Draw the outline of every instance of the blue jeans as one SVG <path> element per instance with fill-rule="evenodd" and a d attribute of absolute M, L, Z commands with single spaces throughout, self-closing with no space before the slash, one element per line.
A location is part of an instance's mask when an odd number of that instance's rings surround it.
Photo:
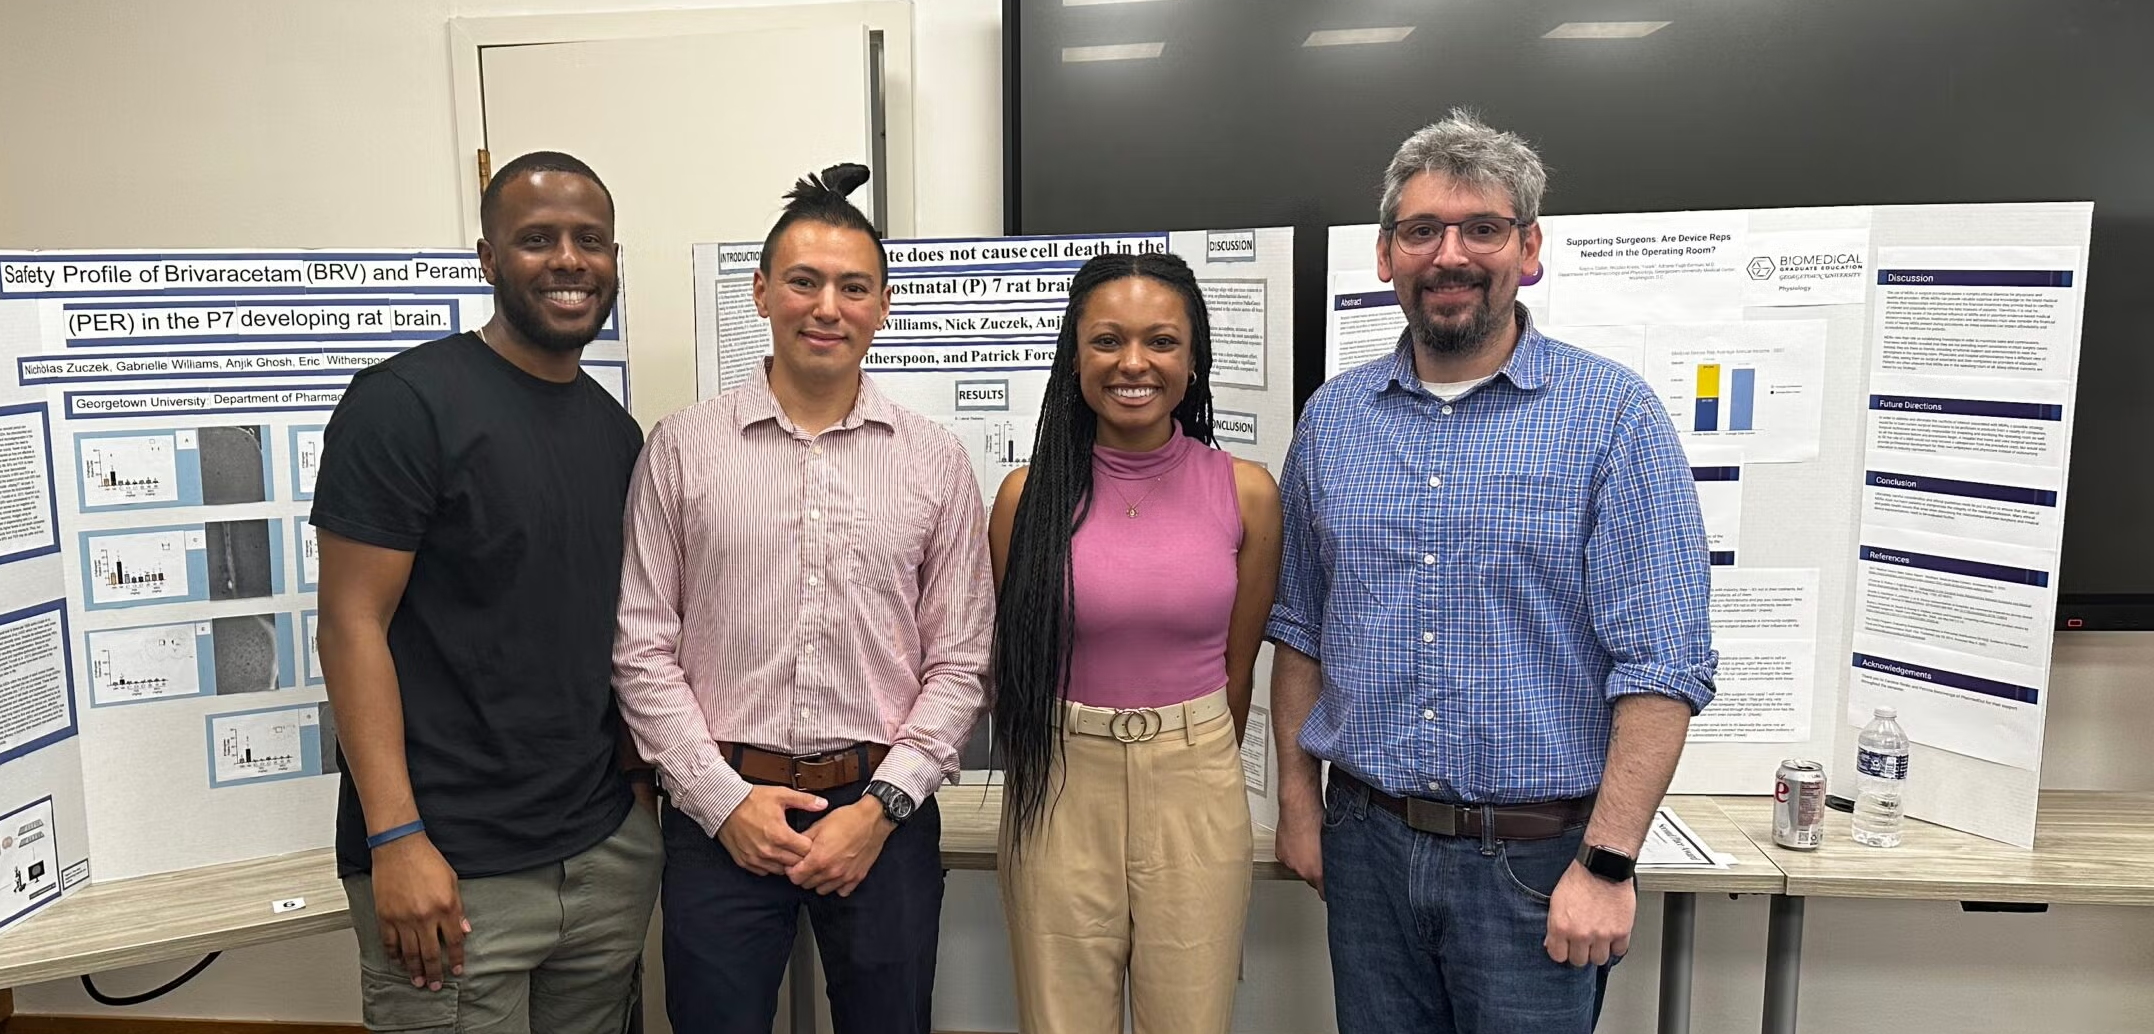
<path fill-rule="evenodd" d="M 1442 836 L 1415 831 L 1396 815 L 1370 803 L 1368 789 L 1334 778 L 1326 793 L 1321 846 L 1338 1029 L 1343 1034 L 1589 1034 L 1597 1019 L 1607 967 L 1574 967 L 1552 961 L 1544 949 L 1550 895 L 1575 855 L 1585 834 L 1583 824 L 1544 841 Z"/>

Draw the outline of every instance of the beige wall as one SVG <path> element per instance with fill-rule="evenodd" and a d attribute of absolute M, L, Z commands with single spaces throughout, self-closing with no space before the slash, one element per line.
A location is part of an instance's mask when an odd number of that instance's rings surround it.
<path fill-rule="evenodd" d="M 679 7 L 594 0 L 139 0 L 0 0 L 0 247 L 197 247 L 414 246 L 460 244 L 445 21 L 452 16 Z M 2036 916 L 1966 916 L 1947 904 L 1813 902 L 1802 1014 L 1806 1030 L 1958 1034 L 2154 1030 L 2154 910 L 2067 908 Z M 916 0 L 917 221 L 922 235 L 991 234 L 1000 228 L 999 0 Z M 2142 749 L 2154 712 L 2145 674 L 2154 668 L 2154 635 L 2078 635 L 2060 641 L 2044 783 L 2053 787 L 2154 789 L 2154 755 Z M 186 989 L 128 1014 L 346 1022 L 357 1019 L 350 935 L 326 935 L 231 952 Z M 1273 884 L 1256 892 L 1239 1029 L 1299 1034 L 1331 1029 L 1321 907 L 1304 888 Z M 1014 1030 L 1001 929 L 991 879 L 955 874 L 947 903 L 937 1020 L 949 1029 Z M 1763 900 L 1701 901 L 1696 1029 L 1704 1033 L 1756 1029 L 1762 981 Z M 1650 1031 L 1658 902 L 1643 902 L 1639 956 L 1618 969 L 1604 1031 Z M 98 1012 L 72 980 L 20 989 L 16 1008 L 25 1013 Z M 138 991 L 168 978 L 183 962 L 103 976 L 107 990 Z"/>
<path fill-rule="evenodd" d="M 632 0 L 371 0 L 362 4 L 324 0 L 0 0 L 0 191 L 0 242 L 11 247 L 231 247 L 410 246 L 466 243 L 458 224 L 457 174 L 446 22 L 451 17 L 753 5 L 747 2 L 678 4 Z M 917 221 L 923 234 L 993 233 L 1000 228 L 999 3 L 995 0 L 924 0 L 916 4 Z"/>

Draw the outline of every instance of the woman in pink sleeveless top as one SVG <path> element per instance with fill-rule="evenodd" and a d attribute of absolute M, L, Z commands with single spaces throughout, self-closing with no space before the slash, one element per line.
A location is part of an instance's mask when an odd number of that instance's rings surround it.
<path fill-rule="evenodd" d="M 999 595 L 994 667 L 997 702 L 991 722 L 1005 777 L 1000 874 L 1024 1034 L 1120 1034 L 1126 982 L 1138 1034 L 1223 1034 L 1229 1029 L 1251 878 L 1251 829 L 1238 748 L 1252 690 L 1253 667 L 1278 573 L 1281 519 L 1276 485 L 1265 469 L 1213 448 L 1210 325 L 1198 282 L 1182 258 L 1162 254 L 1097 256 L 1073 278 L 1030 466 L 1012 473 L 999 490 L 989 528 Z"/>

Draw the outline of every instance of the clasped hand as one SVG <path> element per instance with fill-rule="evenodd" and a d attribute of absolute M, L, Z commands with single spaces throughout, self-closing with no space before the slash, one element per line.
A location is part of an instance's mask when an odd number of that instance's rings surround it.
<path fill-rule="evenodd" d="M 797 885 L 820 894 L 850 895 L 867 876 L 894 826 L 884 816 L 880 801 L 868 797 L 840 808 L 803 832 L 792 829 L 787 814 L 791 809 L 818 812 L 829 809 L 829 802 L 821 797 L 783 787 L 758 785 L 728 817 L 716 837 L 738 866 L 760 875 L 785 875 Z"/>

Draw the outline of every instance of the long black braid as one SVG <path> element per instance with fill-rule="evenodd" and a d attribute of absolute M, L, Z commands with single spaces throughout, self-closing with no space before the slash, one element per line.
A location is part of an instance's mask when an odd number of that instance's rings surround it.
<path fill-rule="evenodd" d="M 1080 325 L 1089 295 L 1102 284 L 1134 276 L 1148 277 L 1176 290 L 1184 299 L 1189 319 L 1193 382 L 1172 414 L 1188 437 L 1208 446 L 1214 443 L 1210 374 L 1212 359 L 1209 318 L 1200 287 L 1187 262 L 1170 253 L 1094 256 L 1073 275 L 1026 479 L 1015 513 L 997 611 L 993 666 L 997 700 L 990 727 L 1003 756 L 1005 798 L 1011 809 L 1007 834 L 1014 854 L 1049 811 L 1049 775 L 1062 746 L 1054 714 L 1067 695 L 1075 612 L 1071 574 L 1073 534 L 1088 514 L 1092 495 L 1096 417 L 1083 398 L 1077 373 Z"/>

